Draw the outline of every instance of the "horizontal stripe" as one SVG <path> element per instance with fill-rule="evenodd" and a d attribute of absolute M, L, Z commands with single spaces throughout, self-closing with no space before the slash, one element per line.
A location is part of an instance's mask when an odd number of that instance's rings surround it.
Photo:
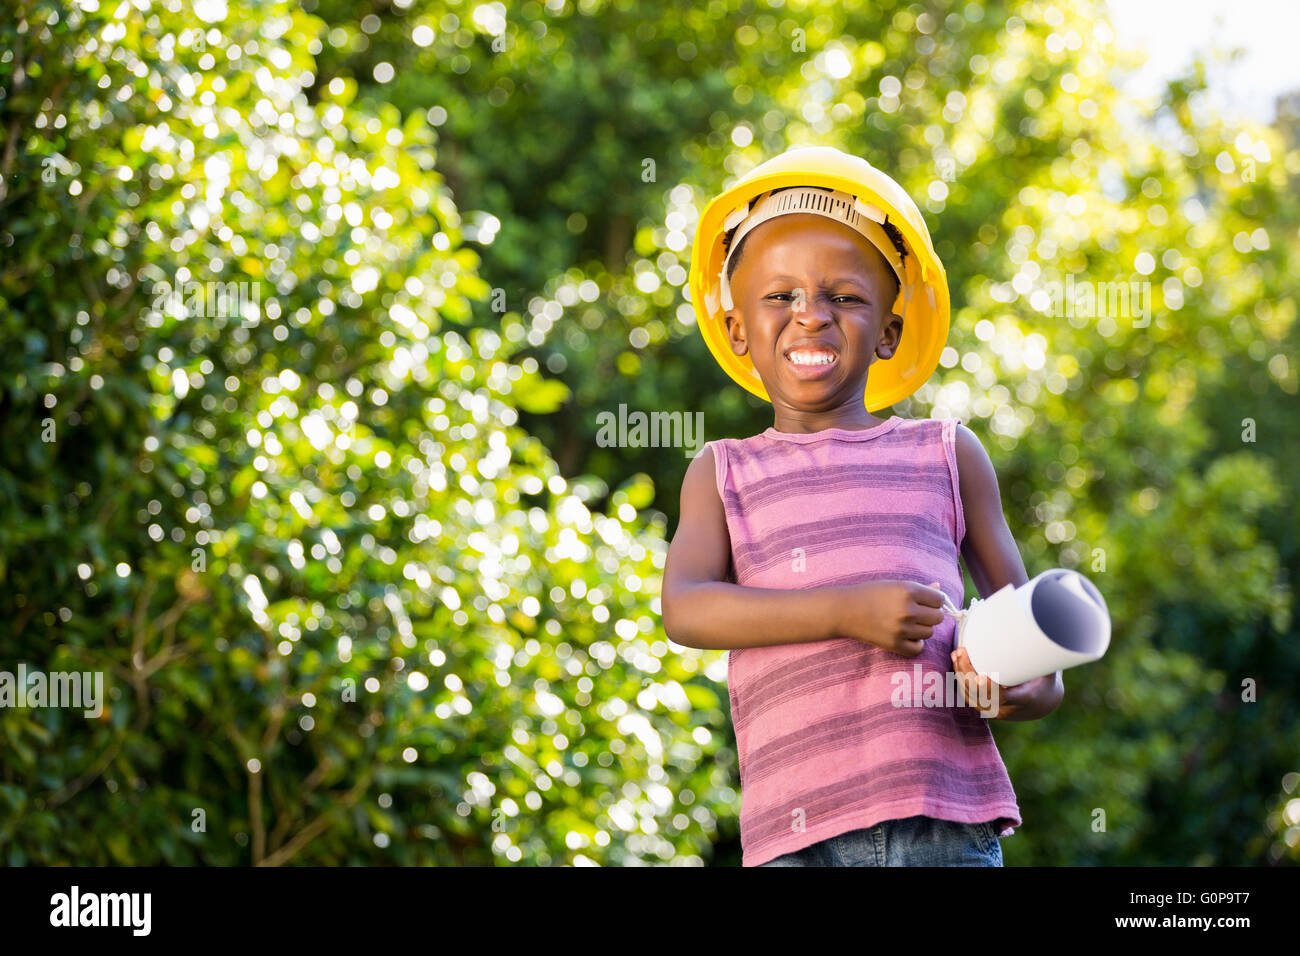
<path fill-rule="evenodd" d="M 814 502 L 823 494 L 841 491 L 859 491 L 879 500 L 899 500 L 899 494 L 909 495 L 934 494 L 951 500 L 951 485 L 946 463 L 941 462 L 916 468 L 905 462 L 866 466 L 845 465 L 827 469 L 818 475 L 816 486 L 810 487 L 807 475 L 797 473 L 758 479 L 747 484 L 743 500 L 739 493 L 730 490 L 723 498 L 724 506 L 740 513 L 751 513 L 771 503 L 804 498 Z M 880 495 L 885 490 L 895 493 L 889 496 Z"/>
<path fill-rule="evenodd" d="M 839 549 L 855 550 L 862 553 L 864 560 L 869 558 L 872 549 L 897 545 L 924 552 L 943 561 L 956 560 L 957 549 L 951 535 L 932 515 L 916 514 L 889 515 L 848 515 L 804 521 L 793 521 L 780 531 L 770 530 L 752 543 L 732 541 L 732 553 L 737 569 L 746 568 L 757 570 L 778 561 L 787 561 L 796 548 L 813 555 Z"/>
<path fill-rule="evenodd" d="M 917 733 L 938 735 L 962 748 L 983 746 L 984 740 L 967 740 L 958 727 L 954 714 L 963 708 L 910 707 L 897 709 L 891 702 L 875 704 L 861 710 L 831 715 L 753 749 L 747 756 L 747 775 L 751 786 L 801 763 L 841 751 L 851 755 L 872 752 L 871 743 L 884 736 Z M 976 720 L 983 720 L 973 708 L 964 708 L 972 713 Z M 864 771 L 874 769 L 872 764 L 859 764 Z"/>
<path fill-rule="evenodd" d="M 730 662 L 729 682 L 733 674 L 739 713 L 732 716 L 736 730 L 746 729 L 751 721 L 762 717 L 766 709 L 810 697 L 820 697 L 839 683 L 884 682 L 887 689 L 894 673 L 903 670 L 911 675 L 914 664 L 921 664 L 923 670 L 937 668 L 943 673 L 955 630 L 951 619 L 939 625 L 922 654 L 910 658 L 850 639 L 840 639 L 801 645 L 816 652 L 793 660 L 787 660 L 765 667 L 753 658 Z"/>
<path fill-rule="evenodd" d="M 990 816 L 997 813 L 1005 770 L 1000 775 L 995 767 L 988 767 L 972 772 L 964 766 L 940 760 L 899 761 L 864 771 L 800 793 L 742 821 L 743 852 L 751 852 L 750 844 L 789 837 L 795 819 L 822 824 L 839 816 L 906 799 L 910 795 L 929 790 L 942 793 L 951 801 L 974 808 L 988 805 Z"/>

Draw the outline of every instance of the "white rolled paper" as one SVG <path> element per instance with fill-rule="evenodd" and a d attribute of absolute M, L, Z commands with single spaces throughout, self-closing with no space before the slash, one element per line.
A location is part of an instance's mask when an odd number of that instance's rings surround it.
<path fill-rule="evenodd" d="M 966 646 L 972 668 L 1007 687 L 1102 658 L 1109 645 L 1111 626 L 1107 605 L 1097 588 L 1084 576 L 1070 569 L 1057 568 L 1044 572 L 1016 589 L 1010 583 L 986 599 L 974 601 L 958 623 L 956 647 Z"/>

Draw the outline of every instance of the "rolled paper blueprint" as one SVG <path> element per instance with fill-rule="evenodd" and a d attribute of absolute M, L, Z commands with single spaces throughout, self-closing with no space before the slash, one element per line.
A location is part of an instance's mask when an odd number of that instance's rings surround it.
<path fill-rule="evenodd" d="M 1009 584 L 983 600 L 974 600 L 971 607 L 960 614 L 955 646 L 966 647 L 972 668 L 1007 687 L 1102 658 L 1109 645 L 1111 624 L 1106 603 L 1097 588 L 1084 576 L 1070 569 L 1057 568 L 1044 572 L 1017 588 Z"/>

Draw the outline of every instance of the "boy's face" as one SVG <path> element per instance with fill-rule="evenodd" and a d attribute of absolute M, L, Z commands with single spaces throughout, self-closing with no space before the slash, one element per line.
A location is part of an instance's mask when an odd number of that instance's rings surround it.
<path fill-rule="evenodd" d="M 731 345 L 736 356 L 748 353 L 774 405 L 795 411 L 820 411 L 862 402 L 870 364 L 893 356 L 902 335 L 902 318 L 891 311 L 895 298 L 895 279 L 883 257 L 865 238 L 847 226 L 817 215 L 801 213 L 779 216 L 760 225 L 750 233 L 730 283 L 735 307 L 724 315 Z"/>

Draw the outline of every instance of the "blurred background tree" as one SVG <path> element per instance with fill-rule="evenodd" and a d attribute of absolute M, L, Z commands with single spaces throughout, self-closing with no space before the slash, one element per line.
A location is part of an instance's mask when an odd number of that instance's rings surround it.
<path fill-rule="evenodd" d="M 185 4 L 83 11 L 37 3 L 8 28 L 3 127 L 23 132 L 6 180 L 3 374 L 4 467 L 0 472 L 0 592 L 7 624 L 4 659 L 44 670 L 105 670 L 113 693 L 99 720 L 55 709 L 3 709 L 0 839 L 8 863 L 577 863 L 698 862 L 734 800 L 717 683 L 689 658 L 669 656 L 657 621 L 657 578 L 664 556 L 663 525 L 637 484 L 608 495 L 609 512 L 589 510 L 590 488 L 564 480 L 539 442 L 519 429 L 515 407 L 545 388 L 533 368 L 511 362 L 500 333 L 466 327 L 470 299 L 485 294 L 423 117 L 353 110 L 347 82 L 312 105 L 303 93 L 323 24 L 283 3 L 199 7 L 222 27 L 195 25 Z M 212 282 L 232 283 L 233 296 L 213 297 Z"/>
<path fill-rule="evenodd" d="M 25 3 L 6 15 L 0 249 L 4 249 L 0 572 L 12 635 L 2 660 L 111 669 L 121 694 L 98 727 L 56 711 L 0 713 L 12 754 L 0 766 L 0 828 L 11 860 L 270 862 L 738 862 L 736 779 L 720 653 L 668 648 L 657 617 L 658 576 L 684 467 L 680 450 L 599 447 L 599 412 L 703 410 L 707 438 L 750 435 L 771 424 L 770 408 L 723 377 L 701 341 L 683 290 L 697 214 L 730 179 L 795 142 L 827 142 L 862 155 L 898 179 L 924 209 L 953 293 L 953 325 L 940 370 L 916 395 L 883 415 L 962 417 L 994 456 L 1009 521 L 1030 572 L 1076 566 L 1100 585 L 1116 625 L 1106 661 L 1065 675 L 1066 701 L 1046 722 L 997 728 L 1026 824 L 1005 846 L 1008 864 L 1241 864 L 1300 859 L 1294 589 L 1297 568 L 1295 263 L 1299 158 L 1294 111 L 1269 128 L 1213 115 L 1198 66 L 1146 114 L 1113 83 L 1121 57 L 1103 9 L 1093 2 L 803 4 L 503 3 L 308 1 L 301 6 L 210 0 L 193 5 L 140 3 Z M 1066 281 L 1146 289 L 1149 315 L 1061 315 L 1049 290 Z M 237 316 L 159 307 L 159 291 L 219 278 L 265 292 Z M 190 829 L 194 807 L 209 807 L 210 833 Z"/>

